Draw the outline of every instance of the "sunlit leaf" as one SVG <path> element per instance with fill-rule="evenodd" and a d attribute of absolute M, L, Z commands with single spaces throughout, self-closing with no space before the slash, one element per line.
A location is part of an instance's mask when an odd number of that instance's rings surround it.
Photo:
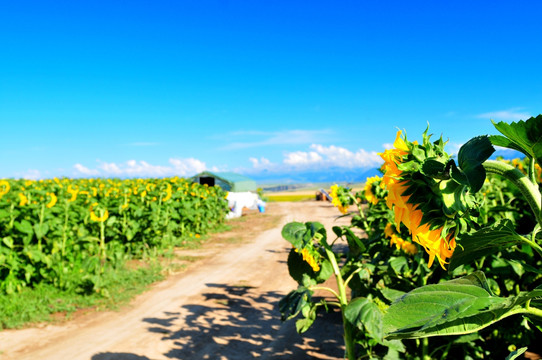
<path fill-rule="evenodd" d="M 510 124 L 503 122 L 494 123 L 495 128 L 505 136 L 505 138 L 499 137 L 492 137 L 491 140 L 495 145 L 511 148 L 522 152 L 532 158 L 536 159 L 539 165 L 542 165 L 542 115 L 538 115 L 536 118 L 532 117 L 525 121 L 521 120 L 517 122 L 511 122 Z"/>
<path fill-rule="evenodd" d="M 465 264 L 470 264 L 484 256 L 492 254 L 502 249 L 505 249 L 518 244 L 522 242 L 523 238 L 515 232 L 512 224 L 508 221 L 502 223 L 498 223 L 492 226 L 484 228 L 472 234 L 462 235 L 459 244 L 456 248 L 450 262 L 449 269 L 450 272 L 459 266 Z"/>
<path fill-rule="evenodd" d="M 378 306 L 372 301 L 366 298 L 360 297 L 352 300 L 347 306 L 345 310 L 344 315 L 348 321 L 362 331 L 365 329 L 370 336 L 380 341 L 383 337 L 382 318 L 382 313 Z"/>
<path fill-rule="evenodd" d="M 414 338 L 442 335 L 458 335 L 476 332 L 508 316 L 525 311 L 523 305 L 528 300 L 542 295 L 542 290 L 520 293 L 519 295 L 505 298 L 497 297 L 491 294 L 485 275 L 480 271 L 467 276 L 438 284 L 429 285 L 418 288 L 406 294 L 391 305 L 383 318 L 385 331 L 389 339 Z"/>
<path fill-rule="evenodd" d="M 482 163 L 490 157 L 495 150 L 492 145 L 491 142 L 487 136 L 479 136 L 471 139 L 460 148 L 458 155 L 458 165 L 467 178 L 471 191 L 476 192 L 481 188 L 485 180 L 486 173 Z"/>

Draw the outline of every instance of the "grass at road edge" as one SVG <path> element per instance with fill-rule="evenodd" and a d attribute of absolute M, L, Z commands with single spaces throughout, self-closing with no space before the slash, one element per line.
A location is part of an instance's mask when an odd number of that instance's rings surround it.
<path fill-rule="evenodd" d="M 106 292 L 86 294 L 74 292 L 67 292 L 46 284 L 40 284 L 34 288 L 26 288 L 16 294 L 10 295 L 0 294 L 0 329 L 13 328 L 19 328 L 37 323 L 68 319 L 75 313 L 83 309 L 87 311 L 109 309 L 115 309 L 127 303 L 136 295 L 143 292 L 149 285 L 163 278 L 160 266 L 156 265 L 135 269 L 123 268 L 106 270 L 103 280 Z"/>

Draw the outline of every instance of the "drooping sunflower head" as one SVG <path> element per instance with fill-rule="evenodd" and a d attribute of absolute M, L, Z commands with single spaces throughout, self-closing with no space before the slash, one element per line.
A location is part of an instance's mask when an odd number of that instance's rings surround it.
<path fill-rule="evenodd" d="M 375 177 L 371 177 L 367 178 L 364 188 L 364 196 L 368 203 L 375 205 L 378 203 L 379 199 L 376 194 L 377 190 L 378 192 L 377 185 L 378 187 L 381 179 L 379 176 L 373 176 Z"/>
<path fill-rule="evenodd" d="M 99 222 L 104 222 L 108 219 L 109 215 L 108 211 L 107 209 L 103 209 L 98 203 L 92 203 L 90 207 L 90 218 L 92 221 Z M 98 212 L 98 214 L 95 213 Z"/>
<path fill-rule="evenodd" d="M 351 196 L 350 189 L 336 184 L 331 187 L 330 195 L 332 198 L 332 204 L 338 208 L 341 213 L 346 214 L 348 211 L 349 206 L 353 204 L 353 200 Z"/>
<path fill-rule="evenodd" d="M 397 132 L 394 147 L 380 154 L 384 162 L 382 169 L 384 175 L 380 185 L 389 192 L 385 203 L 394 213 L 397 232 L 402 224 L 407 228 L 412 237 L 412 241 L 421 244 L 429 255 L 429 267 L 437 259 L 443 268 L 447 261 L 452 255 L 456 245 L 455 236 L 463 223 L 458 219 L 468 213 L 469 196 L 468 191 L 464 191 L 464 186 L 455 181 L 450 175 L 451 169 L 455 164 L 451 158 L 444 150 L 445 143 L 442 138 L 432 143 L 426 129 L 423 135 L 422 143 L 408 141 L 401 131 Z"/>
<path fill-rule="evenodd" d="M 28 199 L 26 195 L 25 194 L 21 192 L 20 194 L 19 192 L 19 200 L 20 198 L 19 206 L 24 206 L 28 203 Z"/>
<path fill-rule="evenodd" d="M 8 193 L 11 187 L 10 186 L 9 182 L 6 180 L 0 180 L 0 197 Z"/>
<path fill-rule="evenodd" d="M 318 272 L 320 270 L 320 266 L 317 259 L 319 258 L 319 254 L 316 252 L 311 248 L 306 247 L 301 250 L 294 248 L 296 253 L 301 253 L 303 260 L 304 261 L 309 264 L 314 272 Z"/>
<path fill-rule="evenodd" d="M 54 192 L 48 192 L 47 194 L 50 198 L 49 202 L 46 205 L 47 208 L 51 208 L 56 204 L 58 199 L 57 198 Z"/>

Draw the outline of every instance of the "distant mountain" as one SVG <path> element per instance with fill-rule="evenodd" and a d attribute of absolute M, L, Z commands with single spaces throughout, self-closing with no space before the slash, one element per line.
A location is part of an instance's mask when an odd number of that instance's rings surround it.
<path fill-rule="evenodd" d="M 265 171 L 255 174 L 247 174 L 245 175 L 253 179 L 259 184 L 276 184 L 289 185 L 288 188 L 293 188 L 296 184 L 319 183 L 361 183 L 365 182 L 366 178 L 378 175 L 381 176 L 380 168 L 360 169 L 348 169 L 336 167 L 337 168 L 329 168 L 318 170 L 318 169 L 302 171 L 294 171 L 283 173 Z M 525 156 L 519 152 L 513 150 L 501 148 L 497 149 L 490 159 L 494 159 L 499 156 L 507 159 L 522 158 Z"/>
<path fill-rule="evenodd" d="M 366 178 L 369 177 L 381 174 L 378 168 L 362 169 L 328 168 L 330 169 L 303 171 L 284 173 L 277 173 L 265 172 L 247 175 L 260 184 L 271 183 L 277 184 L 316 183 L 342 182 L 351 183 L 356 183 L 365 182 Z"/>

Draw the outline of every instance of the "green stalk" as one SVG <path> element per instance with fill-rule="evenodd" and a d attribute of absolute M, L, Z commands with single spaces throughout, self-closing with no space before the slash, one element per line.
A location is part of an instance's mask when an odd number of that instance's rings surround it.
<path fill-rule="evenodd" d="M 522 241 L 530 246 L 541 256 L 542 256 L 542 247 L 535 242 L 534 239 L 532 240 L 522 236 Z"/>
<path fill-rule="evenodd" d="M 536 173 L 535 166 L 536 162 L 535 159 L 531 158 L 530 157 L 529 170 L 529 174 L 528 172 L 529 177 L 534 184 L 536 184 L 537 183 L 536 178 Z"/>
<path fill-rule="evenodd" d="M 542 318 L 542 309 L 540 309 L 532 307 L 529 307 L 525 309 L 524 313 L 526 314 L 535 316 L 539 318 Z"/>
<path fill-rule="evenodd" d="M 362 220 L 365 232 L 366 231 L 368 231 L 369 227 L 367 221 L 366 222 L 366 217 L 362 209 L 362 204 L 357 202 L 357 200 L 351 192 L 349 192 L 349 195 L 356 205 L 358 209 L 358 211 Z"/>
<path fill-rule="evenodd" d="M 346 292 L 346 287 L 336 260 L 335 255 L 330 248 L 325 247 L 326 254 L 332 265 L 336 279 L 338 288 L 338 300 L 339 300 L 342 317 L 344 334 L 344 339 L 346 351 L 345 352 L 345 358 L 349 360 L 355 360 L 355 352 L 354 329 L 350 322 L 346 319 L 345 314 L 346 307 L 348 304 L 348 300 Z"/>
<path fill-rule="evenodd" d="M 429 345 L 429 341 L 427 337 L 426 337 L 422 339 L 422 359 L 425 360 L 431 360 L 431 358 L 428 354 Z"/>
<path fill-rule="evenodd" d="M 39 231 L 41 235 L 41 233 L 42 227 L 44 215 L 45 208 L 45 204 L 42 204 L 42 205 L 39 217 Z M 41 253 L 42 247 L 41 240 L 41 236 L 39 236 L 38 239 L 38 249 Z"/>
<path fill-rule="evenodd" d="M 13 214 L 15 205 L 15 203 L 12 203 L 10 206 L 10 213 L 9 211 L 10 216 L 10 220 L 8 228 L 10 231 L 13 228 L 14 224 L 15 218 Z"/>
<path fill-rule="evenodd" d="M 66 200 L 65 211 L 65 219 L 63 228 L 62 245 L 61 250 L 62 258 L 64 258 L 65 254 L 65 249 L 67 238 L 67 233 L 66 235 L 68 225 L 69 211 L 69 202 L 70 201 Z"/>
<path fill-rule="evenodd" d="M 542 205 L 541 195 L 537 185 L 534 184 L 528 177 L 511 165 L 498 161 L 488 160 L 482 164 L 487 172 L 500 175 L 516 185 L 528 203 L 536 217 L 538 224 L 542 226 Z"/>
<path fill-rule="evenodd" d="M 105 234 L 105 221 L 100 221 L 100 256 L 102 260 L 102 272 L 106 261 L 106 255 Z M 105 212 L 102 210 L 100 210 L 100 217 L 104 217 L 103 216 Z"/>
<path fill-rule="evenodd" d="M 338 293 L 332 289 L 328 287 L 318 286 L 312 286 L 308 288 L 311 290 L 322 290 L 327 291 L 331 293 L 338 299 L 340 299 L 340 297 Z"/>

